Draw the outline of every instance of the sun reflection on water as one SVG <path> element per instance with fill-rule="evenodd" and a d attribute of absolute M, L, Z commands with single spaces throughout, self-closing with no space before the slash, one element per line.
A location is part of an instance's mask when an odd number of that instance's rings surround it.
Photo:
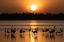
<path fill-rule="evenodd" d="M 36 21 L 31 21 L 30 24 L 31 28 L 36 28 L 37 26 L 35 25 L 37 25 Z"/>
<path fill-rule="evenodd" d="M 35 40 L 33 36 L 33 35 L 32 31 L 31 33 L 30 40 L 31 38 L 30 42 L 35 42 Z"/>

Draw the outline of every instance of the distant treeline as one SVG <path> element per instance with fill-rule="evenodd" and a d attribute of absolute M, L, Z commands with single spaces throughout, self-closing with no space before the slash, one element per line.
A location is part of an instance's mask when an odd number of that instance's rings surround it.
<path fill-rule="evenodd" d="M 22 12 L 24 13 L 4 13 L 0 14 L 0 20 L 64 20 L 64 13 L 57 13 L 59 14 L 49 13 L 44 14 L 42 13 L 26 13 Z"/>

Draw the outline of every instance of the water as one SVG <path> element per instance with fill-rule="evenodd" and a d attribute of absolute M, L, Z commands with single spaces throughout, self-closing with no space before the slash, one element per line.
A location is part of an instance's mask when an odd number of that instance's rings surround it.
<path fill-rule="evenodd" d="M 53 29 L 55 25 L 56 27 L 55 26 L 57 32 L 58 31 L 61 29 L 59 28 L 64 28 L 64 21 L 62 20 L 63 21 L 59 20 L 18 20 L 16 21 L 0 21 L 0 42 L 64 42 L 64 32 L 59 34 L 53 33 L 55 34 L 50 35 L 50 33 L 48 32 L 42 32 L 41 29 L 43 28 L 44 29 L 48 28 Z M 17 30 L 15 34 L 9 33 L 9 34 L 4 32 L 5 29 L 3 28 L 8 28 L 10 31 L 10 28 L 17 28 Z M 37 28 L 39 29 L 38 33 L 35 33 L 35 34 L 30 31 L 29 33 L 28 30 L 31 26 L 32 29 Z M 20 28 L 27 29 L 25 31 L 27 32 L 20 34 L 19 31 Z M 64 29 L 63 29 L 63 30 L 64 30 Z"/>

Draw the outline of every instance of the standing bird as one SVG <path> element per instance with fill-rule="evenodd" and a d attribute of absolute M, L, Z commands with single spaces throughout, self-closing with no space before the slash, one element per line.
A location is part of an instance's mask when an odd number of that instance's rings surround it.
<path fill-rule="evenodd" d="M 51 34 L 55 32 L 55 29 L 52 30 L 48 32 Z"/>
<path fill-rule="evenodd" d="M 25 33 L 25 30 L 23 30 L 23 33 Z"/>
<path fill-rule="evenodd" d="M 38 31 L 38 27 L 34 29 L 36 30 L 37 31 Z"/>
<path fill-rule="evenodd" d="M 11 33 L 15 33 L 16 32 L 16 28 L 12 29 L 11 28 Z"/>
<path fill-rule="evenodd" d="M 48 32 L 51 34 L 55 32 L 55 29 L 56 26 L 53 27 L 55 28 L 50 31 Z"/>
<path fill-rule="evenodd" d="M 63 32 L 63 29 L 60 28 L 60 31 L 55 32 L 58 33 L 58 34 Z"/>
<path fill-rule="evenodd" d="M 37 33 L 37 30 L 35 30 L 31 32 L 36 33 Z"/>
<path fill-rule="evenodd" d="M 46 31 L 42 29 L 42 32 L 44 32 Z"/>
<path fill-rule="evenodd" d="M 49 31 L 49 28 L 48 28 L 44 30 L 47 31 L 45 32 Z"/>
<path fill-rule="evenodd" d="M 31 27 L 30 26 L 29 33 L 31 31 Z"/>
<path fill-rule="evenodd" d="M 6 32 L 6 27 L 5 29 L 5 34 Z"/>
<path fill-rule="evenodd" d="M 9 34 L 10 33 L 7 28 L 7 33 Z"/>
<path fill-rule="evenodd" d="M 60 27 L 60 31 L 63 32 L 63 28 L 61 29 Z"/>
<path fill-rule="evenodd" d="M 20 33 L 22 33 L 22 29 L 21 28 Z"/>
<path fill-rule="evenodd" d="M 25 33 L 25 30 L 22 30 L 21 28 L 20 33 Z"/>

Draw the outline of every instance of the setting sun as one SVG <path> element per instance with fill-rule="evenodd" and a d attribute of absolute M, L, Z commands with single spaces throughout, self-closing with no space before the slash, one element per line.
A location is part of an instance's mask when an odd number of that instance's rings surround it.
<path fill-rule="evenodd" d="M 30 8 L 33 12 L 34 11 L 37 9 L 36 5 L 31 5 Z"/>

